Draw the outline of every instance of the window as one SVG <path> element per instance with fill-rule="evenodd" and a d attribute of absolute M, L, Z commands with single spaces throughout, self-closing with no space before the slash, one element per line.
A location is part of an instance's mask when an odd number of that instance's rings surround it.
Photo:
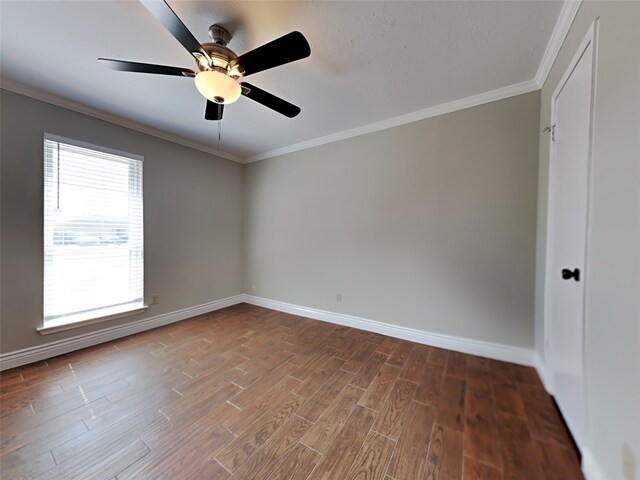
<path fill-rule="evenodd" d="M 143 210 L 142 157 L 117 152 L 46 134 L 44 141 L 44 326 L 42 330 L 99 319 L 111 318 L 143 310 Z"/>

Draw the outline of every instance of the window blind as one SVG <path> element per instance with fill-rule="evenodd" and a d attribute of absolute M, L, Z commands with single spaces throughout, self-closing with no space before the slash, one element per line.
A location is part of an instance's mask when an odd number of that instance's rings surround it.
<path fill-rule="evenodd" d="M 44 142 L 44 323 L 71 323 L 74 319 L 83 320 L 100 316 L 107 309 L 122 306 L 141 306 L 143 302 L 144 281 L 143 236 L 143 191 L 142 160 L 90 148 L 80 144 L 67 143 L 46 135 Z"/>

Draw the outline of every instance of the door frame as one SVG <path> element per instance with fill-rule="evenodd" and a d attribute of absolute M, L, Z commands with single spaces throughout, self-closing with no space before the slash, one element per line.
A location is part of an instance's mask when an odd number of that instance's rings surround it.
<path fill-rule="evenodd" d="M 590 26 L 554 91 L 551 97 L 551 125 L 555 127 L 557 118 L 557 98 L 588 47 L 592 45 L 592 56 L 591 89 L 589 115 L 590 126 L 589 130 L 587 168 L 587 212 L 585 238 L 585 249 L 583 287 L 582 344 L 582 392 L 586 395 L 586 348 L 585 339 L 587 331 L 587 294 L 589 281 L 590 231 L 592 212 L 593 159 L 594 117 L 597 67 L 597 42 L 599 18 L 596 18 Z M 553 368 L 549 353 L 551 317 L 551 282 L 553 273 L 551 263 L 553 247 L 553 230 L 554 213 L 552 209 L 554 197 L 554 178 L 556 174 L 555 161 L 555 144 L 552 130 L 549 136 L 549 160 L 547 206 L 547 224 L 545 262 L 544 295 L 544 361 L 546 373 L 545 385 L 552 395 L 555 391 Z M 583 431 L 586 435 L 586 411 L 587 407 L 586 400 L 583 409 Z"/>

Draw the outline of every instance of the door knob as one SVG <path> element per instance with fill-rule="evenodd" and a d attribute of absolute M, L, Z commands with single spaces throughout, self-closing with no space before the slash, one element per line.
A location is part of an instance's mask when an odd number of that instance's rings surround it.
<path fill-rule="evenodd" d="M 564 268 L 566 269 L 562 269 L 561 274 L 563 279 L 568 280 L 572 278 L 576 281 L 580 281 L 580 271 L 578 268 L 572 269 L 574 270 Z"/>

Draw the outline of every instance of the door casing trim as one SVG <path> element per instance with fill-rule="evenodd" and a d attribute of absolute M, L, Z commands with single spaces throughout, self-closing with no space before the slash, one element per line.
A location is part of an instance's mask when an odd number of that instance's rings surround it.
<path fill-rule="evenodd" d="M 592 213 L 593 159 L 593 147 L 595 116 L 595 101 L 598 51 L 597 44 L 599 17 L 593 21 L 567 67 L 551 97 L 551 125 L 555 125 L 557 118 L 556 100 L 588 47 L 592 45 L 592 68 L 589 115 L 590 122 L 589 129 L 587 166 L 587 216 L 586 221 L 584 271 L 583 279 L 584 285 L 582 325 L 583 325 L 582 338 L 582 390 L 585 401 L 582 420 L 584 436 L 587 437 L 587 410 L 588 406 L 586 400 L 587 386 L 586 341 L 588 322 L 587 296 L 589 281 L 590 237 L 590 229 Z M 552 364 L 550 365 L 548 352 L 551 316 L 550 308 L 552 267 L 550 264 L 553 245 L 553 212 L 551 208 L 553 204 L 553 187 L 555 172 L 555 143 L 549 134 L 549 162 L 547 204 L 545 265 L 543 313 L 544 343 L 544 370 L 548 373 L 545 386 L 553 396 L 555 389 Z M 576 444 L 582 453 L 583 447 L 576 439 Z"/>

